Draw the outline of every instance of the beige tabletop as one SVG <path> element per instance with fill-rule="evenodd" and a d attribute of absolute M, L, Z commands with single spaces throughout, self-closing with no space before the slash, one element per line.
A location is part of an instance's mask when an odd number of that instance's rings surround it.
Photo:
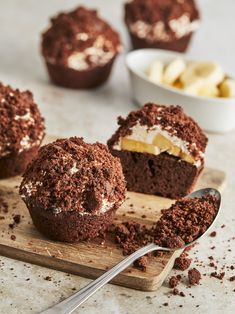
<path fill-rule="evenodd" d="M 0 80 L 4 82 L 23 89 L 29 89 L 33 92 L 42 112 L 46 119 L 47 133 L 54 135 L 65 136 L 79 135 L 91 142 L 98 140 L 104 143 L 116 127 L 116 116 L 125 114 L 135 107 L 130 97 L 128 77 L 124 62 L 124 53 L 119 59 L 115 66 L 111 80 L 106 86 L 94 91 L 73 91 L 55 87 L 49 84 L 47 77 L 39 52 L 40 32 L 46 27 L 48 17 L 61 9 L 69 9 L 82 2 L 91 7 L 96 7 L 100 9 L 103 16 L 121 31 L 123 42 L 127 44 L 127 37 L 122 21 L 122 1 L 99 0 L 95 1 L 73 1 L 53 0 L 47 1 L 25 0 L 1 0 L 0 7 Z M 188 289 L 186 284 L 182 283 L 179 288 L 186 293 L 186 297 L 175 296 L 169 298 L 169 289 L 166 281 L 158 291 L 149 293 L 132 290 L 112 285 L 107 285 L 84 304 L 76 313 L 101 314 L 163 313 L 234 313 L 235 305 L 235 282 L 230 282 L 229 277 L 235 274 L 227 270 L 222 284 L 219 279 L 210 278 L 209 274 L 213 271 L 208 265 L 209 261 L 208 256 L 213 254 L 219 265 L 219 270 L 224 265 L 235 265 L 235 240 L 228 242 L 235 234 L 235 131 L 224 135 L 209 134 L 209 145 L 207 151 L 206 162 L 208 166 L 224 170 L 227 174 L 227 184 L 223 193 L 222 211 L 217 224 L 217 235 L 214 239 L 208 236 L 189 254 L 193 257 L 197 257 L 199 263 L 194 261 L 194 266 L 206 274 L 201 281 L 201 285 Z M 37 313 L 71 294 L 89 282 L 87 279 L 24 263 L 0 256 L 0 313 Z M 203 20 L 200 30 L 196 36 L 189 52 L 192 56 L 208 59 L 212 58 L 219 61 L 227 71 L 235 74 L 235 64 L 234 60 L 235 42 L 232 32 L 235 28 L 235 0 L 201 0 L 200 5 L 203 12 Z M 53 280 L 45 281 L 45 276 L 50 276 Z M 212 246 L 216 247 L 213 252 L 208 249 Z M 221 228 L 222 223 L 227 226 Z M 200 266 L 200 260 L 204 266 Z"/>

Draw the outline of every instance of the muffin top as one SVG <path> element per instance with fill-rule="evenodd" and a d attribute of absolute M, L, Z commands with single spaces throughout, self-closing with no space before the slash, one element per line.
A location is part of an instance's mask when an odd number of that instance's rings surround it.
<path fill-rule="evenodd" d="M 45 133 L 44 120 L 41 115 L 30 91 L 26 91 L 22 92 L 17 89 L 15 90 L 9 86 L 6 86 L 0 83 L 0 158 L 11 153 L 19 153 L 25 150 L 32 148 L 33 146 L 40 145 Z"/>
<path fill-rule="evenodd" d="M 183 109 L 179 106 L 167 106 L 150 103 L 148 103 L 140 109 L 130 112 L 126 119 L 119 117 L 117 122 L 120 126 L 116 132 L 108 142 L 108 146 L 114 149 L 121 150 L 123 149 L 132 150 L 138 149 L 139 152 L 149 152 L 157 155 L 162 152 L 166 152 L 173 155 L 180 157 L 188 162 L 195 163 L 203 158 L 208 139 L 195 121 L 184 113 Z"/>
<path fill-rule="evenodd" d="M 47 31 L 42 34 L 42 52 L 47 62 L 66 66 L 78 70 L 83 70 L 108 63 L 119 51 L 121 47 L 119 35 L 109 24 L 99 17 L 96 10 L 89 10 L 83 7 L 79 7 L 72 11 L 67 13 L 61 13 L 51 19 L 51 25 Z"/>
<path fill-rule="evenodd" d="M 105 145 L 99 143 L 91 144 L 85 143 L 82 138 L 72 137 L 68 139 L 61 139 L 40 148 L 38 155 L 31 163 L 23 176 L 23 180 L 20 187 L 20 193 L 27 205 L 45 210 L 49 210 L 58 215 L 61 211 L 77 211 L 83 214 L 91 214 L 98 215 L 104 213 L 112 208 L 117 208 L 123 201 L 125 197 L 125 182 L 121 167 L 120 160 L 112 156 Z"/>
<path fill-rule="evenodd" d="M 150 41 L 158 40 L 167 41 L 185 36 L 198 28 L 199 17 L 199 13 L 194 0 L 132 0 L 125 4 L 125 21 L 131 31 L 141 38 L 145 38 Z"/>

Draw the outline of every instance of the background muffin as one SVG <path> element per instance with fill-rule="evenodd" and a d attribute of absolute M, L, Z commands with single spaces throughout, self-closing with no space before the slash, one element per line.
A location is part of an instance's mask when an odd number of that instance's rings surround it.
<path fill-rule="evenodd" d="M 98 143 L 92 144 L 87 144 L 80 138 L 73 137 L 68 139 L 61 139 L 42 147 L 39 151 L 38 157 L 30 164 L 25 173 L 20 188 L 20 193 L 28 208 L 36 228 L 45 235 L 54 240 L 65 241 L 71 242 L 93 238 L 106 228 L 111 223 L 116 210 L 124 200 L 125 196 L 125 182 L 120 162 L 118 159 L 112 156 L 104 145 Z"/>
<path fill-rule="evenodd" d="M 51 25 L 47 31 L 42 35 L 42 51 L 51 80 L 56 84 L 67 87 L 74 88 L 92 88 L 103 84 L 108 78 L 114 61 L 121 48 L 119 36 L 117 32 L 113 30 L 111 26 L 97 15 L 97 11 L 93 10 L 89 10 L 83 7 L 79 7 L 68 13 L 61 13 L 51 19 Z"/>
<path fill-rule="evenodd" d="M 6 86 L 0 83 L 0 178 L 5 178 L 17 175 L 23 173 L 27 165 L 36 154 L 44 136 L 44 120 L 41 115 L 36 104 L 34 102 L 32 93 L 28 91 L 21 92 L 17 89 L 15 90 L 9 86 Z"/>
<path fill-rule="evenodd" d="M 190 193 L 198 177 L 204 166 L 204 154 L 207 142 L 207 138 L 196 122 L 185 114 L 180 106 L 166 106 L 149 103 L 140 109 L 129 114 L 126 119 L 119 118 L 118 122 L 120 127 L 107 143 L 113 155 L 120 158 L 127 183 L 127 189 L 132 191 L 163 196 L 164 197 L 179 198 Z"/>
<path fill-rule="evenodd" d="M 191 37 L 193 33 L 199 27 L 199 13 L 194 0 L 133 0 L 127 2 L 125 5 L 125 20 L 130 36 L 132 43 L 134 49 L 145 48 L 155 48 L 171 50 L 180 52 L 184 52 L 187 48 Z"/>

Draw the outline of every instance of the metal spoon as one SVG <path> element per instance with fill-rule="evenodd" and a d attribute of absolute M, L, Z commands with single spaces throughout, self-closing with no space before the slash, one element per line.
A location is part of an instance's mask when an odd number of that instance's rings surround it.
<path fill-rule="evenodd" d="M 171 251 L 177 249 L 171 249 L 159 246 L 153 243 L 152 243 L 140 249 L 135 252 L 127 257 L 115 266 L 98 278 L 90 283 L 79 291 L 73 295 L 61 302 L 45 311 L 41 312 L 41 314 L 70 314 L 90 297 L 98 290 L 111 280 L 117 275 L 130 265 L 136 260 L 142 256 L 150 252 L 158 250 L 165 251 Z M 220 192 L 215 189 L 211 188 L 207 188 L 205 189 L 201 189 L 190 194 L 185 198 L 199 198 L 205 195 L 209 194 L 214 196 L 218 199 L 218 204 L 217 213 L 213 222 L 204 234 L 192 242 L 187 244 L 184 248 L 191 245 L 197 241 L 209 231 L 214 223 L 218 215 L 221 201 L 221 197 Z"/>

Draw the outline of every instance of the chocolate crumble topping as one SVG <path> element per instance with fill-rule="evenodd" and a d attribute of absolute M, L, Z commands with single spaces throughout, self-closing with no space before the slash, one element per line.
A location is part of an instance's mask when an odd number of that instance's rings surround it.
<path fill-rule="evenodd" d="M 44 120 L 41 115 L 30 91 L 26 91 L 22 92 L 9 86 L 6 86 L 0 83 L 0 118 L 1 116 L 0 125 L 0 157 L 12 153 L 18 153 L 23 150 L 28 149 L 35 145 L 40 145 L 41 142 L 44 136 Z"/>
<path fill-rule="evenodd" d="M 180 18 L 183 15 L 187 15 L 191 21 L 199 19 L 199 13 L 196 7 L 194 0 L 185 0 L 181 1 L 171 0 L 134 0 L 125 4 L 125 20 L 128 25 L 137 21 L 144 21 L 149 24 L 153 24 L 160 21 L 163 22 L 168 32 L 173 36 L 174 35 L 169 27 L 169 21 Z"/>
<path fill-rule="evenodd" d="M 125 183 L 120 162 L 119 160 L 111 155 L 105 145 L 99 143 L 91 144 L 85 143 L 82 138 L 73 137 L 68 139 L 61 139 L 40 148 L 38 155 L 31 163 L 23 176 L 23 180 L 20 187 L 20 193 L 26 204 L 37 205 L 37 207 L 52 211 L 56 214 L 62 211 L 77 211 L 84 213 L 100 214 L 100 212 L 105 212 L 109 207 L 116 208 L 123 202 L 125 195 Z"/>
<path fill-rule="evenodd" d="M 90 10 L 81 6 L 68 13 L 63 12 L 52 18 L 51 19 L 51 25 L 47 31 L 42 34 L 42 50 L 43 56 L 47 59 L 62 65 L 67 65 L 68 56 L 75 52 L 83 52 L 86 48 L 93 47 L 94 43 L 100 35 L 104 40 L 102 47 L 106 52 L 112 51 L 115 55 L 118 53 L 120 46 L 120 39 L 118 34 L 109 24 L 99 17 L 96 10 Z M 89 57 L 86 61 L 91 64 L 94 62 Z"/>

